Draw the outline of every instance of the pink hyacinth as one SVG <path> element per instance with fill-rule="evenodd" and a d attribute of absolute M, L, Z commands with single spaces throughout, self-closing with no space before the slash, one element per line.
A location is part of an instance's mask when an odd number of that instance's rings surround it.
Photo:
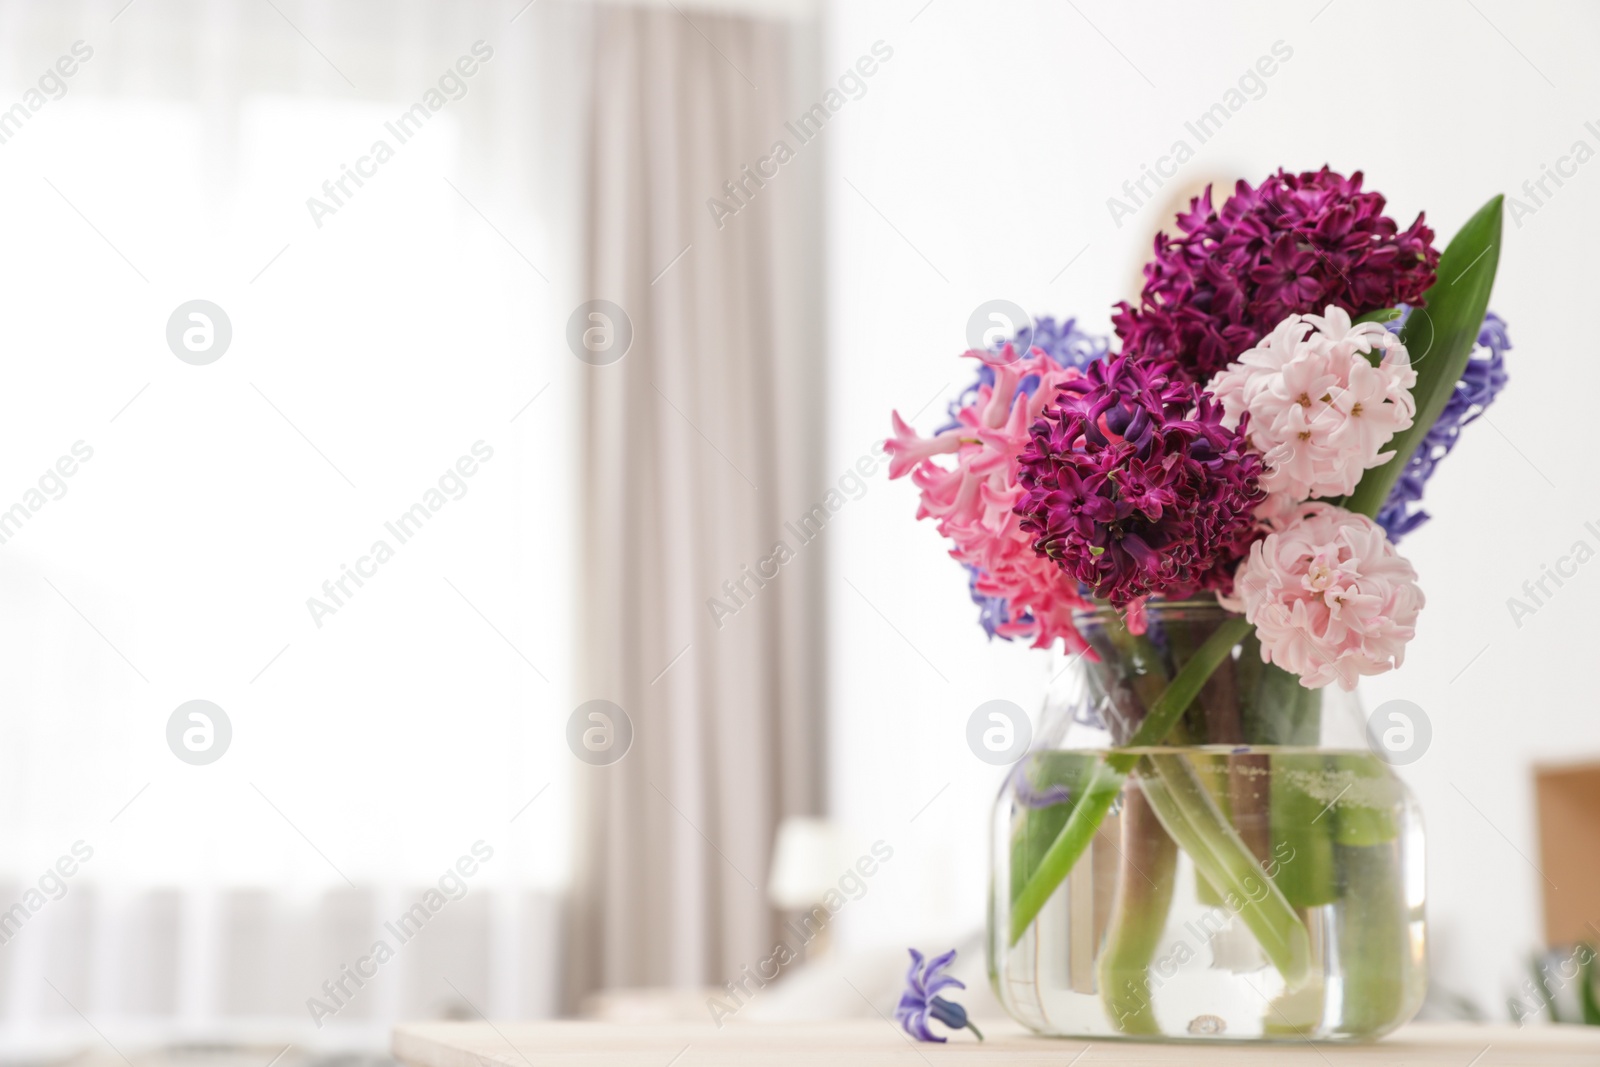
<path fill-rule="evenodd" d="M 1325 315 L 1290 315 L 1256 346 L 1214 377 L 1206 387 L 1222 402 L 1230 427 L 1248 413 L 1250 442 L 1263 456 L 1267 470 L 1260 481 L 1266 491 L 1297 501 L 1315 497 L 1336 497 L 1351 493 L 1366 469 L 1381 465 L 1394 455 L 1381 449 L 1397 433 L 1413 425 L 1415 402 L 1410 391 L 1417 378 L 1399 338 L 1376 322 L 1353 325 L 1347 312 L 1330 304 Z M 1367 355 L 1373 351 L 1382 356 L 1375 366 Z"/>
<path fill-rule="evenodd" d="M 1388 541 L 1381 527 L 1370 519 L 1327 503 L 1307 503 L 1281 528 L 1256 543 L 1236 574 L 1234 595 L 1247 620 L 1256 626 L 1264 660 L 1300 676 L 1302 686 L 1318 689 L 1336 680 L 1346 691 L 1354 689 L 1359 676 L 1379 674 L 1400 666 L 1424 601 L 1414 568 Z"/>
<path fill-rule="evenodd" d="M 1011 620 L 996 631 L 1003 637 L 1033 637 L 1035 647 L 1048 647 L 1059 637 L 1070 654 L 1088 647 L 1072 623 L 1072 612 L 1088 606 L 1074 583 L 1050 560 L 1036 554 L 1013 509 L 1023 492 L 1017 481 L 1017 458 L 1029 440 L 1029 427 L 1065 383 L 1080 376 L 1076 369 L 1062 367 L 1038 347 L 1019 359 L 1009 344 L 998 354 L 976 350 L 965 353 L 990 365 L 994 384 L 979 387 L 974 400 L 956 413 L 957 425 L 930 438 L 919 437 L 897 413 L 893 413 L 894 436 L 885 443 L 891 455 L 890 478 L 909 474 L 922 493 L 917 518 L 934 518 L 941 533 L 953 542 L 952 557 L 979 570 L 975 591 L 985 596 L 1005 597 L 1009 605 Z M 934 461 L 940 455 L 951 455 L 954 468 Z M 1021 388 L 1026 379 L 1038 378 L 1031 392 Z"/>

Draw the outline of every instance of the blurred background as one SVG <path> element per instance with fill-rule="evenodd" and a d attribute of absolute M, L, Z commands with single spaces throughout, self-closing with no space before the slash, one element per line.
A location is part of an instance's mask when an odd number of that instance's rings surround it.
<path fill-rule="evenodd" d="M 1005 775 L 966 747 L 966 718 L 987 699 L 1039 710 L 1064 658 L 984 638 L 959 568 L 881 457 L 892 408 L 926 433 L 965 383 L 968 316 L 995 298 L 1109 334 L 1112 303 L 1135 296 L 1152 237 L 1206 183 L 1256 182 L 1278 168 L 1362 170 L 1403 226 L 1423 210 L 1442 243 L 1493 192 L 1509 195 L 1495 308 L 1511 326 L 1510 387 L 1429 486 L 1430 523 L 1406 542 L 1430 601 L 1404 670 L 1362 684 L 1365 703 L 1410 699 L 1431 719 L 1431 747 L 1402 772 L 1427 813 L 1433 1016 L 1548 1019 L 1529 984 L 1529 959 L 1597 932 L 1600 724 L 1590 686 L 1596 577 L 1581 566 L 1529 615 L 1509 606 L 1580 540 L 1600 543 L 1587 398 L 1600 384 L 1581 326 L 1600 222 L 1599 8 L 1574 2 L 984 3 L 949 0 L 681 3 L 8 0 L 0 4 L 0 309 L 0 1054 L 17 1059 L 164 1047 L 379 1055 L 402 1017 L 689 1016 L 770 956 L 777 933 L 866 855 L 879 860 L 826 929 L 741 1016 L 863 1015 L 892 1005 L 906 946 L 961 948 L 962 974 L 981 998 L 989 809 Z"/>

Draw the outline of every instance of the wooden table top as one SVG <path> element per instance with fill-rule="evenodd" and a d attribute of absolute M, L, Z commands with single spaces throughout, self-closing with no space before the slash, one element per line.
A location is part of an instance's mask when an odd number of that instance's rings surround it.
<path fill-rule="evenodd" d="M 1017 1064 L 1047 1067 L 1153 1067 L 1176 1064 L 1226 1067 L 1255 1063 L 1285 1067 L 1600 1067 L 1600 1028 L 1415 1024 L 1371 1045 L 1206 1043 L 1160 1044 L 1040 1038 L 1007 1021 L 978 1021 L 989 1039 L 981 1044 L 964 1034 L 945 1045 L 913 1044 L 891 1022 L 868 1020 L 774 1024 L 733 1022 L 718 1030 L 708 1023 L 621 1025 L 583 1022 L 493 1023 L 415 1023 L 394 1029 L 392 1054 L 408 1067 L 741 1067 L 752 1064 L 849 1066 L 887 1064 L 950 1063 L 970 1067 Z"/>

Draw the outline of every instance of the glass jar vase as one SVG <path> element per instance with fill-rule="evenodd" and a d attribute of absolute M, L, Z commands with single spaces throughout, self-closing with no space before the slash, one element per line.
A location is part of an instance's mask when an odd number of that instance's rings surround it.
<path fill-rule="evenodd" d="M 1145 634 L 1132 634 L 1115 611 L 1084 612 L 1076 620 L 1093 653 L 1082 657 L 1073 692 L 1053 701 L 1036 743 L 1010 774 L 995 807 L 988 966 L 998 1000 L 1015 1019 L 1040 1033 L 1102 1038 L 1360 1040 L 1378 1037 L 1410 1019 L 1422 1002 L 1426 980 L 1422 827 L 1418 807 L 1388 764 L 1368 748 L 1358 706 L 1341 690 L 1306 690 L 1295 676 L 1261 661 L 1260 646 L 1244 621 L 1213 603 L 1150 603 Z"/>

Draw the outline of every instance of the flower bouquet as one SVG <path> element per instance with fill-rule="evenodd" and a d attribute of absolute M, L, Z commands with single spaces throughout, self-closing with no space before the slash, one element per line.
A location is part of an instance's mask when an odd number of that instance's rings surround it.
<path fill-rule="evenodd" d="M 1441 253 L 1421 215 L 1405 230 L 1384 214 L 1385 198 L 1328 169 L 1239 184 L 1218 209 L 1208 190 L 1177 218 L 1177 236 L 1158 235 L 1139 304 L 1117 306 L 1117 344 L 1045 318 L 991 349 L 969 351 L 977 378 L 951 407 L 948 425 L 922 437 L 894 414 L 891 477 L 909 476 L 921 492 L 920 512 L 952 543 L 989 636 L 1063 648 L 1082 664 L 1082 692 L 1051 720 L 1009 778 L 996 809 L 990 974 L 1006 1010 L 1039 1032 L 1117 1036 L 1369 1039 L 1405 1022 L 1420 1004 L 1425 978 L 1420 819 L 1379 746 L 1332 740 L 1358 713 L 1335 699 L 1364 676 L 1399 668 L 1425 602 L 1415 571 L 1395 545 L 1429 518 L 1418 503 L 1435 466 L 1504 385 L 1505 325 L 1487 310 L 1500 244 L 1501 198 L 1480 209 Z"/>

